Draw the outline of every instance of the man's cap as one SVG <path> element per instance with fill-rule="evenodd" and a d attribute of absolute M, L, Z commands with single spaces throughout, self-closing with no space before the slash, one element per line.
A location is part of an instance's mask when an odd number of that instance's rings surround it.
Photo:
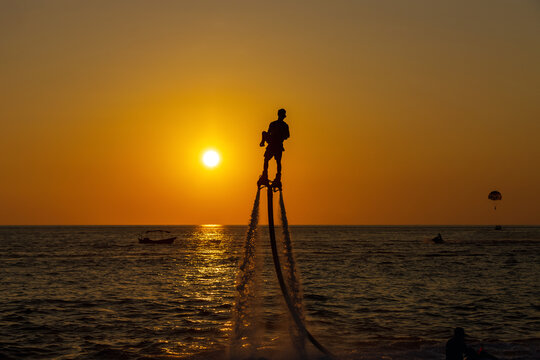
<path fill-rule="evenodd" d="M 461 327 L 456 327 L 454 330 L 454 336 L 458 337 L 462 337 L 462 338 L 466 336 L 464 329 Z"/>

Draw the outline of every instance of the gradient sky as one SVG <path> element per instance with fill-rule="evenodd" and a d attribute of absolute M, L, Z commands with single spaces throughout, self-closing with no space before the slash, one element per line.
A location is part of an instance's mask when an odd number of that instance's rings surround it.
<path fill-rule="evenodd" d="M 285 142 L 283 184 L 290 224 L 481 224 L 540 224 L 540 2 L 536 1 L 199 1 L 0 1 L 0 224 L 246 224 L 262 167 L 263 149 L 258 146 L 261 131 L 266 129 L 280 107 L 286 108 L 292 137 Z M 199 159 L 206 148 L 219 150 L 223 162 L 213 170 L 205 168 Z M 503 195 L 496 220 L 487 194 L 498 189 Z"/>

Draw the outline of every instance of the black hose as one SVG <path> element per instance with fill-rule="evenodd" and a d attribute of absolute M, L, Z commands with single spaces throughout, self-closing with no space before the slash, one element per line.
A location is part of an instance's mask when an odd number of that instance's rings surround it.
<path fill-rule="evenodd" d="M 306 334 L 307 337 L 316 348 L 329 357 L 334 358 L 334 355 L 314 338 L 310 332 L 306 329 L 305 325 L 298 315 L 292 302 L 287 288 L 285 284 L 281 269 L 279 257 L 277 249 L 274 225 L 273 210 L 273 191 L 271 185 L 268 188 L 268 198 L 267 202 L 268 208 L 268 221 L 270 240 L 276 274 L 285 301 L 290 313 L 300 332 Z"/>

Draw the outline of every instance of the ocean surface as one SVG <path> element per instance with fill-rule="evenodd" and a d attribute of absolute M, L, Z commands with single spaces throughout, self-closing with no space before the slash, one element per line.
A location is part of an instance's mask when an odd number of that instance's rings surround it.
<path fill-rule="evenodd" d="M 244 255 L 247 226 L 80 226 L 20 227 L 0 226 L 0 359 L 228 359 L 234 322 L 233 311 L 238 289 L 236 285 L 239 263 Z M 444 359 L 444 346 L 456 325 L 465 328 L 470 346 L 483 348 L 500 359 L 540 359 L 540 227 L 505 227 L 499 232 L 490 227 L 430 226 L 291 226 L 289 230 L 299 279 L 303 290 L 303 308 L 307 327 L 316 339 L 341 359 Z M 294 358 L 289 331 L 291 324 L 275 275 L 266 226 L 260 226 L 255 245 L 258 254 L 259 298 L 254 309 L 243 309 L 257 315 L 259 340 L 256 357 L 270 359 Z M 136 237 L 143 231 L 157 228 L 169 230 L 178 239 L 171 245 L 139 244 Z M 306 343 L 307 358 L 324 359 L 311 344 Z M 430 240 L 440 232 L 446 243 L 436 244 Z"/>

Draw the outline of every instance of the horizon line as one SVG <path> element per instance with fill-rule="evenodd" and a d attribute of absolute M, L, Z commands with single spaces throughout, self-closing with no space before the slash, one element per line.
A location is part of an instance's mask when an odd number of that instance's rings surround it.
<path fill-rule="evenodd" d="M 152 227 L 161 226 L 187 226 L 185 227 L 198 226 L 214 227 L 221 226 L 249 226 L 246 224 L 0 224 L 0 227 L 41 227 L 81 227 L 85 226 L 94 227 L 135 227 L 154 226 Z M 289 227 L 300 226 L 356 226 L 365 227 L 388 226 L 402 227 L 427 226 L 437 227 L 438 226 L 449 226 L 453 227 L 464 226 L 494 226 L 498 225 L 503 226 L 529 226 L 533 227 L 540 226 L 540 224 L 295 224 L 293 225 L 289 224 Z M 261 226 L 268 226 L 268 224 L 258 224 Z"/>

